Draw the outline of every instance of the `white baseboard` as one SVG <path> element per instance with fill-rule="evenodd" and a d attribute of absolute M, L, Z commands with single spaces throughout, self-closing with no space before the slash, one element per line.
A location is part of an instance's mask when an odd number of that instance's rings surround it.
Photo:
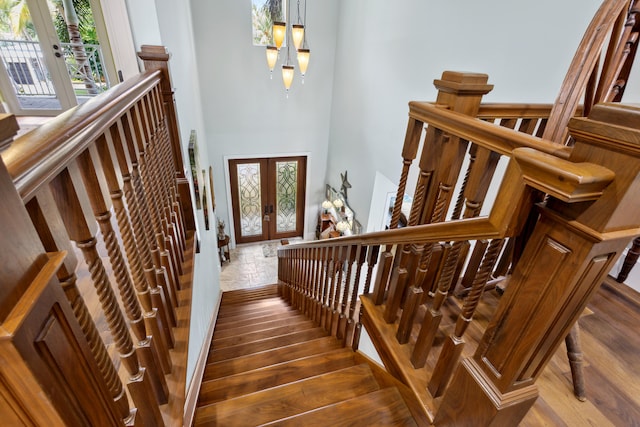
<path fill-rule="evenodd" d="M 186 392 L 183 419 L 183 427 L 190 427 L 193 423 L 199 391 L 200 389 L 208 355 L 220 307 L 222 296 L 222 291 L 220 291 L 218 300 L 209 322 L 209 326 L 205 340 L 201 348 L 195 367 L 192 379 Z"/>

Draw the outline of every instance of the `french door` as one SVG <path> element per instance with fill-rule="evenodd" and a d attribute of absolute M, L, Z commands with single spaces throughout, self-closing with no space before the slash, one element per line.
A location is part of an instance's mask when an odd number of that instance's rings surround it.
<path fill-rule="evenodd" d="M 236 244 L 301 236 L 303 232 L 306 168 L 306 157 L 292 157 L 241 159 L 229 160 L 230 181 Z"/>

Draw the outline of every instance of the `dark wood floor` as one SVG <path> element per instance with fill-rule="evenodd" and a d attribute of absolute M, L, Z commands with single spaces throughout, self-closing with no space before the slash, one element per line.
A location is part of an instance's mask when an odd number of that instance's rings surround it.
<path fill-rule="evenodd" d="M 540 426 L 640 426 L 640 335 L 638 329 L 640 322 L 640 296 L 625 285 L 618 284 L 609 277 L 587 307 L 592 311 L 584 314 L 579 321 L 585 364 L 584 369 L 587 397 L 587 402 L 580 402 L 573 396 L 570 369 L 563 344 L 545 370 L 538 382 L 540 396 L 532 409 L 520 425 L 529 427 Z"/>

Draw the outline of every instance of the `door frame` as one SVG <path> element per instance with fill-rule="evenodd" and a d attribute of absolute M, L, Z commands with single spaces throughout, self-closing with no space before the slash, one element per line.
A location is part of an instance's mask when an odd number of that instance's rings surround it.
<path fill-rule="evenodd" d="M 265 154 L 229 155 L 223 156 L 223 164 L 225 184 L 227 209 L 228 227 L 228 233 L 231 239 L 231 248 L 235 248 L 237 244 L 235 238 L 235 225 L 234 221 L 230 177 L 229 160 L 248 159 L 271 158 L 306 157 L 305 195 L 304 200 L 305 212 L 303 216 L 303 239 L 305 235 L 307 223 L 307 206 L 309 206 L 309 196 L 310 192 L 307 187 L 310 181 L 310 170 L 311 152 L 306 151 L 304 152 L 290 152 L 274 154 L 273 153 Z"/>

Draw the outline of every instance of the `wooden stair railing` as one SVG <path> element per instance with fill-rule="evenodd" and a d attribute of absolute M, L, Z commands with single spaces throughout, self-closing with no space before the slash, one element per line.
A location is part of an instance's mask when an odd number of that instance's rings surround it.
<path fill-rule="evenodd" d="M 361 317 L 389 372 L 411 387 L 424 404 L 428 417 L 437 424 L 501 422 L 515 423 L 525 414 L 537 395 L 534 383 L 546 361 L 564 338 L 594 291 L 636 231 L 640 218 L 622 216 L 611 200 L 607 206 L 601 201 L 617 197 L 625 199 L 638 190 L 632 183 L 638 172 L 638 130 L 627 126 L 637 126 L 640 111 L 629 107 L 595 106 L 589 119 L 575 119 L 569 128 L 576 142 L 569 159 L 564 159 L 568 149 L 543 142 L 538 138 L 479 121 L 433 106 L 425 106 L 426 114 L 448 117 L 448 132 L 458 138 L 467 138 L 471 122 L 479 137 L 471 140 L 480 148 L 505 153 L 512 149 L 512 158 L 490 215 L 396 229 L 328 241 L 290 245 L 279 250 L 279 277 L 282 295 L 345 344 L 357 348 Z M 437 285 L 435 295 L 426 299 L 426 312 L 414 309 L 422 305 L 424 290 L 413 281 L 420 266 L 416 255 L 410 254 L 406 267 L 398 269 L 398 277 L 407 277 L 408 291 L 387 287 L 383 274 L 376 276 L 372 293 L 362 299 L 363 311 L 358 310 L 357 294 L 371 290 L 372 273 L 357 281 L 358 272 L 371 271 L 381 246 L 387 246 L 392 257 L 405 256 L 401 249 L 409 245 L 425 246 L 430 243 L 448 242 L 441 251 L 448 254 L 457 243 L 476 239 L 489 250 L 481 262 L 470 293 L 460 309 L 454 329 L 439 329 L 455 265 L 445 255 L 426 272 Z M 548 203 L 540 205 L 541 221 L 534 232 L 515 271 L 510 285 L 487 329 L 475 355 L 468 354 L 459 364 L 464 344 L 463 334 L 470 324 L 487 276 L 498 253 L 501 238 L 518 235 L 538 192 L 549 194 Z M 603 218 L 599 212 L 583 217 L 582 211 L 592 211 L 598 205 L 611 217 L 617 230 L 608 232 L 589 223 L 589 218 Z M 387 319 L 389 302 L 397 291 L 406 294 L 394 297 L 402 302 L 392 322 Z M 537 145 L 548 151 L 558 150 L 559 157 L 530 148 Z M 443 333 L 448 337 L 443 347 L 433 339 Z M 496 340 L 497 331 L 508 335 Z M 626 162 L 631 169 L 630 175 L 625 174 Z M 384 305 L 375 305 L 379 295 Z M 535 291 L 540 285 L 546 292 Z M 524 147 L 512 148 L 521 142 Z M 600 164 L 588 162 L 597 159 Z"/>
<path fill-rule="evenodd" d="M 175 370 L 170 352 L 175 344 L 176 311 L 180 303 L 185 252 L 194 249 L 186 244 L 192 240 L 194 222 L 188 187 L 184 174 L 166 51 L 161 46 L 143 46 L 141 54 L 148 71 L 119 85 L 99 97 L 69 111 L 16 140 L 2 153 L 0 175 L 3 198 L 2 226 L 3 254 L 2 270 L 3 284 L 0 296 L 0 321 L 3 333 L 0 374 L 4 404 L 0 406 L 2 420 L 17 420 L 16 424 L 105 425 L 165 425 L 161 406 L 184 394 L 184 390 L 170 390 L 166 376 Z M 85 299 L 82 283 L 92 282 L 103 312 L 94 320 Z M 118 373 L 96 323 L 108 325 L 123 372 Z M 77 265 L 77 253 L 85 259 L 86 271 Z M 115 283 L 119 296 L 112 291 Z"/>

